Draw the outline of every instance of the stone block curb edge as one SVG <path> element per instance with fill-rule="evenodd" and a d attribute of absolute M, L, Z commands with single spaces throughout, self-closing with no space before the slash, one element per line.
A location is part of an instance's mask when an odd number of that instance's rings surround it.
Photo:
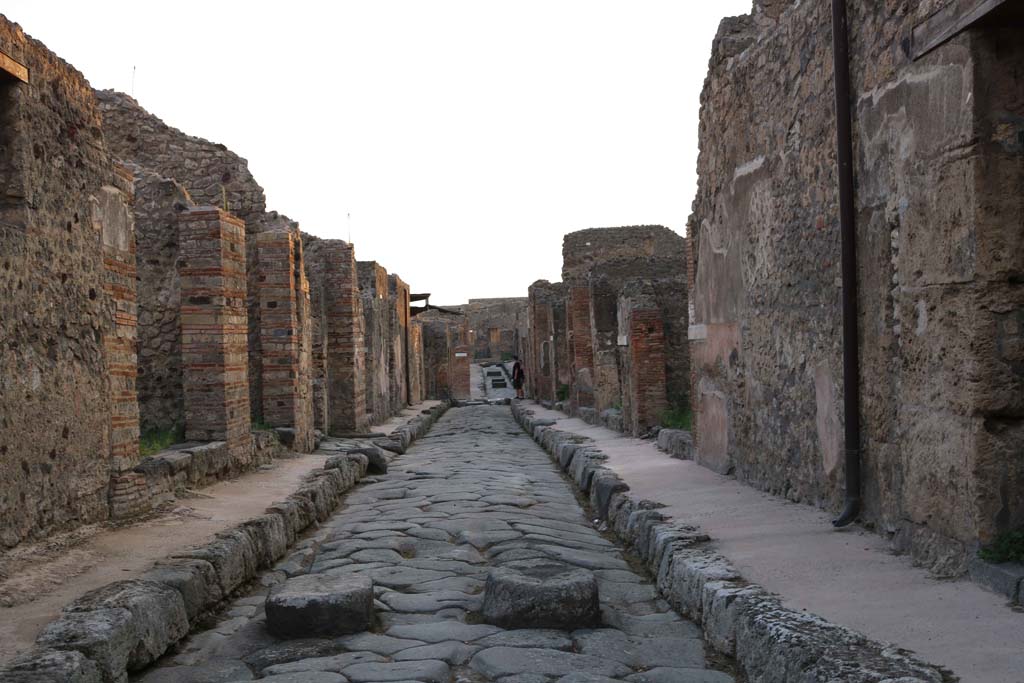
<path fill-rule="evenodd" d="M 218 533 L 212 541 L 197 548 L 178 552 L 160 561 L 140 578 L 114 582 L 89 592 L 64 608 L 61 615 L 45 627 L 33 648 L 0 668 L 0 683 L 59 681 L 71 683 L 124 683 L 130 673 L 147 667 L 199 625 L 203 617 L 264 570 L 273 568 L 289 576 L 305 573 L 302 550 L 284 562 L 279 562 L 302 533 L 315 523 L 327 520 L 350 489 L 366 476 L 368 461 L 364 454 L 328 456 L 322 469 L 313 470 L 286 500 L 269 505 L 265 514 Z M 389 437 L 406 447 L 424 434 L 450 406 L 446 401 L 421 413 L 393 431 Z M 299 546 L 312 547 L 315 553 L 316 539 L 308 539 Z"/>
<path fill-rule="evenodd" d="M 516 420 L 588 497 L 599 518 L 643 561 L 655 578 L 658 591 L 675 609 L 701 626 L 708 646 L 734 659 L 746 678 L 764 683 L 789 683 L 842 680 L 847 683 L 921 682 L 942 683 L 959 680 L 949 671 L 917 660 L 912 654 L 893 645 L 876 642 L 859 633 L 811 614 L 784 607 L 780 597 L 744 580 L 729 561 L 710 546 L 711 539 L 697 527 L 677 522 L 659 512 L 660 504 L 631 497 L 627 484 L 602 463 L 608 458 L 585 437 L 557 429 L 554 421 L 535 418 L 533 412 L 513 401 L 512 412 Z"/>

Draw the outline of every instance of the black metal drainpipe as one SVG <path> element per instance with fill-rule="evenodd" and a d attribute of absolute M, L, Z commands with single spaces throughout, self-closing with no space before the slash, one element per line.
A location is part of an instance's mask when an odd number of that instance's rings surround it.
<path fill-rule="evenodd" d="M 843 349 L 845 473 L 846 497 L 844 511 L 831 523 L 838 528 L 848 525 L 855 520 L 860 510 L 861 494 L 861 457 L 859 355 L 857 310 L 857 288 L 851 107 L 847 14 L 845 0 L 832 0 L 834 79 L 836 111 L 836 132 L 841 240 Z"/>

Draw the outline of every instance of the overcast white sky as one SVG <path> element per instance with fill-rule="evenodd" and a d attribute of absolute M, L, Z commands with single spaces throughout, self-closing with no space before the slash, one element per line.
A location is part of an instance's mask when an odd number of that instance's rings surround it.
<path fill-rule="evenodd" d="M 559 280 L 563 234 L 588 227 L 661 223 L 683 234 L 695 187 L 699 98 L 713 38 L 720 18 L 750 11 L 751 0 L 523 0 L 499 3 L 488 0 L 233 1 L 3 0 L 0 11 L 82 71 L 94 87 L 132 91 L 132 66 L 136 67 L 134 94 L 142 106 L 182 131 L 222 143 L 245 158 L 267 194 L 268 207 L 285 213 L 315 235 L 347 239 L 346 214 L 351 213 L 351 234 L 359 260 L 376 260 L 439 303 L 459 303 L 470 297 L 521 296 L 535 279 Z"/>

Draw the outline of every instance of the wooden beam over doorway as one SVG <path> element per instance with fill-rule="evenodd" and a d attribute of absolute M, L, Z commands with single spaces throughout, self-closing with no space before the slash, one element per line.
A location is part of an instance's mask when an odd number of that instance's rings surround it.
<path fill-rule="evenodd" d="M 29 83 L 29 73 L 27 67 L 21 64 L 0 50 L 0 72 L 4 73 L 22 82 Z"/>

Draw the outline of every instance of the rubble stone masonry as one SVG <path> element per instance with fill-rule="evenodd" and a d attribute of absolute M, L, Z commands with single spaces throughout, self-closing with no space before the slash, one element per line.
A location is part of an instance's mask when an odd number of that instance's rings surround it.
<path fill-rule="evenodd" d="M 863 518 L 926 566 L 947 576 L 962 573 L 973 548 L 1024 524 L 1024 378 L 1020 341 L 1024 309 L 1024 193 L 1024 43 L 1010 3 L 926 54 L 917 55 L 914 29 L 953 0 L 849 3 L 856 191 L 863 466 Z M 791 499 L 838 510 L 843 499 L 841 296 L 830 15 L 828 3 L 757 2 L 751 15 L 724 20 L 716 37 L 701 102 L 699 186 L 690 223 L 695 265 L 692 338 L 700 454 L 720 471 L 734 470 L 739 479 Z"/>
<path fill-rule="evenodd" d="M 27 69 L 27 82 L 0 70 L 0 319 L 0 548 L 65 527 L 107 519 L 110 476 L 136 457 L 131 442 L 137 419 L 125 397 L 133 383 L 134 282 L 130 254 L 134 248 L 131 219 L 124 208 L 126 181 L 112 163 L 91 89 L 81 74 L 0 15 L 0 51 Z"/>

